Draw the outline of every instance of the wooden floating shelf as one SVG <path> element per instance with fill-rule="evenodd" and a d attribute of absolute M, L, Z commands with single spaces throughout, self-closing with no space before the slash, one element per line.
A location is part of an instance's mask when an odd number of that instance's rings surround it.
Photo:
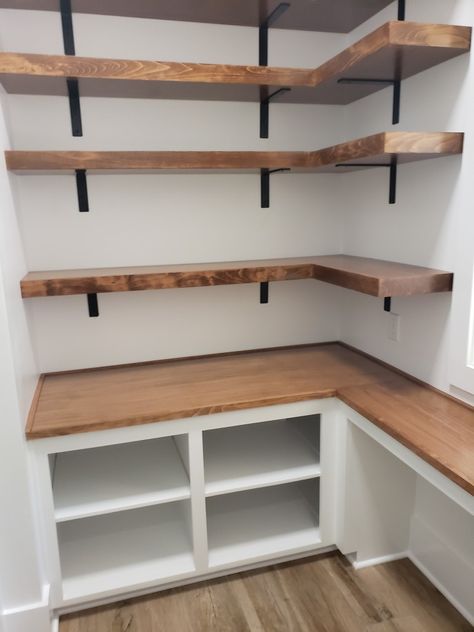
<path fill-rule="evenodd" d="M 73 12 L 82 13 L 196 22 L 245 26 L 259 26 L 281 4 L 281 0 L 268 0 L 264 3 L 253 0 L 181 0 L 177 2 L 173 0 L 136 0 L 132 2 L 125 0 L 73 0 Z M 275 28 L 337 32 L 348 32 L 391 4 L 393 0 L 322 0 L 314 3 L 303 0 L 291 0 L 290 6 L 271 27 Z M 0 0 L 0 8 L 58 11 L 59 7 L 57 0 Z"/>
<path fill-rule="evenodd" d="M 7 169 L 19 173 L 73 173 L 76 169 L 101 172 L 203 170 L 212 171 L 229 170 L 233 171 L 288 168 L 295 171 L 310 172 L 345 172 L 363 167 L 365 163 L 376 164 L 389 164 L 395 157 L 398 163 L 402 163 L 463 153 L 463 134 L 443 132 L 384 132 L 311 152 L 245 151 L 11 151 L 5 151 Z M 351 163 L 349 167 L 342 170 L 336 167 L 342 163 Z"/>
<path fill-rule="evenodd" d="M 165 266 L 34 272 L 28 273 L 21 282 L 21 290 L 23 298 L 164 289 L 198 287 L 233 284 L 256 283 L 308 279 L 315 279 L 376 297 L 389 297 L 440 292 L 448 292 L 452 290 L 453 274 L 427 268 L 391 262 L 345 255 L 330 255 L 304 258 L 263 260 L 239 262 Z"/>
<path fill-rule="evenodd" d="M 0 81 L 7 92 L 21 94 L 67 95 L 66 78 L 78 78 L 80 96 L 92 96 L 245 101 L 260 101 L 279 88 L 290 87 L 290 91 L 278 95 L 278 102 L 299 103 L 346 104 L 386 87 L 384 83 L 339 84 L 338 79 L 363 79 L 396 80 L 404 79 L 470 50 L 471 28 L 459 26 L 397 22 L 387 23 L 316 69 L 282 68 L 114 59 L 105 59 L 67 56 L 0 52 Z"/>

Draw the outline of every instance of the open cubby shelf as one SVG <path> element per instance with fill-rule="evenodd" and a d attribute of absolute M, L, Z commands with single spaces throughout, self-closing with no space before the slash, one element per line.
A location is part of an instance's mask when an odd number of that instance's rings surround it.
<path fill-rule="evenodd" d="M 137 60 L 112 59 L 2 52 L 0 56 L 0 81 L 7 92 L 23 94 L 68 95 L 66 79 L 79 79 L 79 92 L 81 96 L 90 96 L 249 101 L 260 101 L 276 90 L 283 87 L 292 89 L 278 95 L 278 102 L 299 103 L 347 104 L 387 86 L 382 81 L 401 80 L 469 51 L 472 31 L 469 27 L 393 21 L 383 25 L 316 69 L 282 68 Z M 379 81 L 346 85 L 337 81 L 355 78 Z"/>
<path fill-rule="evenodd" d="M 53 483 L 55 519 L 59 522 L 113 512 L 186 499 L 190 498 L 190 489 L 189 478 L 173 438 L 167 438 L 67 452 L 55 455 Z"/>
<path fill-rule="evenodd" d="M 244 26 L 259 26 L 281 6 L 280 0 L 269 0 L 263 3 L 252 0 L 198 0 L 181 0 L 177 2 L 173 0 L 135 0 L 131 2 L 127 0 L 74 0 L 73 5 L 74 12 L 129 17 L 151 18 L 164 20 L 185 21 Z M 313 3 L 306 0 L 291 0 L 291 4 L 279 17 L 273 26 L 277 28 L 337 32 L 348 32 L 391 4 L 394 0 L 321 0 Z M 58 11 L 59 7 L 57 0 L 0 0 L 0 8 L 26 9 Z"/>
<path fill-rule="evenodd" d="M 23 298 L 54 296 L 197 287 L 220 285 L 270 282 L 307 279 L 314 279 L 380 298 L 452 291 L 453 273 L 399 263 L 344 255 L 328 255 L 311 257 L 203 264 L 190 264 L 166 266 L 34 272 L 28 273 L 21 282 L 21 290 Z"/>
<path fill-rule="evenodd" d="M 319 481 L 319 479 L 241 492 L 208 498 L 206 502 L 207 510 L 209 553 L 209 564 L 211 568 L 247 560 L 260 558 L 305 548 L 314 549 L 321 541 L 319 526 Z"/>
<path fill-rule="evenodd" d="M 320 473 L 319 454 L 319 416 L 311 416 L 293 420 L 282 420 L 207 431 L 204 435 L 204 452 L 205 492 L 207 497 L 233 492 L 318 477 Z"/>
<path fill-rule="evenodd" d="M 149 582 L 191 574 L 195 569 L 191 534 L 190 501 L 181 501 L 156 506 L 66 522 L 58 524 L 58 535 L 64 595 L 64 599 L 77 599 L 92 595 L 97 596 L 106 591 L 128 588 Z"/>
<path fill-rule="evenodd" d="M 403 163 L 451 155 L 462 154 L 464 134 L 456 132 L 383 132 L 314 151 L 161 151 L 26 151 L 10 150 L 5 152 L 8 170 L 19 173 L 72 173 L 78 170 L 105 172 L 180 170 L 235 170 L 290 169 L 296 171 L 340 173 L 365 168 L 368 160 L 371 166 L 379 164 Z M 342 163 L 350 163 L 343 170 L 337 167 Z"/>

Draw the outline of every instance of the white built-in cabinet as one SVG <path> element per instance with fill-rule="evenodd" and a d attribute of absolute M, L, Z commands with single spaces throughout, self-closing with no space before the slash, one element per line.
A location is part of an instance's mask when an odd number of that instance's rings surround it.
<path fill-rule="evenodd" d="M 226 569 L 243 567 L 265 561 L 311 552 L 335 543 L 334 523 L 336 462 L 334 449 L 336 424 L 325 400 L 226 413 L 134 427 L 38 440 L 31 443 L 42 508 L 44 541 L 48 549 L 45 557 L 50 568 L 54 608 L 168 584 L 196 576 L 220 575 Z"/>

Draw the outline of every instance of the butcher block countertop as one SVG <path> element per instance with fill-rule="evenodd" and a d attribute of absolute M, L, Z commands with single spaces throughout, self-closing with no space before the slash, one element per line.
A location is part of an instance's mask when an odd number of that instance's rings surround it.
<path fill-rule="evenodd" d="M 170 360 L 41 375 L 32 405 L 26 429 L 28 440 L 101 430 L 243 409 L 322 398 L 337 397 L 400 442 L 465 490 L 474 496 L 474 409 L 340 343 L 322 344 Z"/>

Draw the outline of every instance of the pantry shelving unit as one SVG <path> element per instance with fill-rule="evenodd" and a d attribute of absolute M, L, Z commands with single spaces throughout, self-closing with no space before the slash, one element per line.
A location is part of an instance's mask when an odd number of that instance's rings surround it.
<path fill-rule="evenodd" d="M 428 394 L 432 411 L 420 420 L 408 381 L 387 369 L 334 347 L 322 350 L 283 352 L 272 361 L 250 353 L 237 359 L 210 359 L 121 367 L 43 376 L 33 403 L 27 429 L 28 438 L 33 439 L 34 467 L 43 507 L 41 515 L 52 608 L 59 608 L 279 558 L 309 553 L 335 544 L 336 473 L 338 465 L 336 396 L 357 409 L 453 480 L 470 481 L 455 459 L 437 457 L 446 448 L 445 428 L 432 431 L 440 409 L 438 395 Z M 66 56 L 0 52 L 0 81 L 8 93 L 69 96 L 74 134 L 81 136 L 80 97 L 88 96 L 255 101 L 265 106 L 277 91 L 280 103 L 349 103 L 389 85 L 394 85 L 394 121 L 398 112 L 400 81 L 470 51 L 470 27 L 404 22 L 405 0 L 398 0 L 398 21 L 385 24 L 316 69 L 267 67 L 268 27 L 347 33 L 390 4 L 392 0 L 320 0 L 309 7 L 306 0 L 256 2 L 252 0 L 200 1 L 102 0 L 0 0 L 0 8 L 61 11 Z M 88 210 L 86 174 L 225 171 L 261 173 L 263 196 L 271 171 L 338 173 L 380 166 L 390 168 L 390 202 L 394 200 L 398 164 L 462 154 L 463 133 L 387 132 L 309 152 L 263 151 L 6 151 L 7 169 L 19 175 L 75 174 L 81 211 Z M 97 293 L 252 283 L 313 279 L 384 299 L 386 309 L 392 297 L 452 291 L 452 273 L 393 262 L 339 255 L 300 258 L 220 263 L 29 272 L 20 284 L 23 299 L 87 294 L 91 315 L 97 315 Z M 72 12 L 260 27 L 260 66 L 245 66 L 75 57 Z M 379 412 L 379 389 L 392 404 L 397 424 L 408 418 L 402 433 L 385 408 Z M 458 438 L 468 416 L 456 409 L 454 438 Z"/>

